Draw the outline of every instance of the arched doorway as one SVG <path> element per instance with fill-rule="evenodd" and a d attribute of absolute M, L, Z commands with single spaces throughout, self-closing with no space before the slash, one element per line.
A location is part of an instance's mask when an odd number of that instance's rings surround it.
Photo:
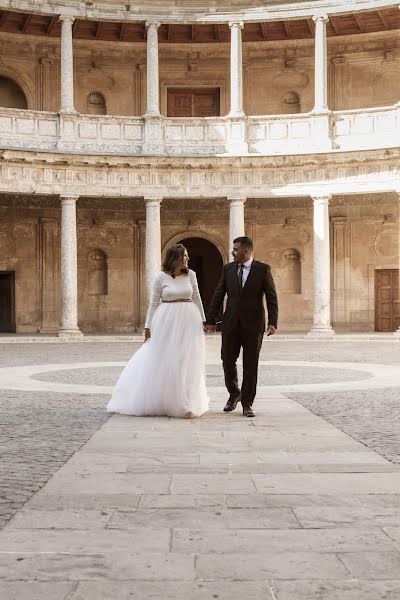
<path fill-rule="evenodd" d="M 196 272 L 201 296 L 206 314 L 210 303 L 221 274 L 223 266 L 223 260 L 219 250 L 213 243 L 206 239 L 195 237 L 181 239 L 180 242 L 187 248 L 190 259 L 189 262 L 189 268 Z"/>
<path fill-rule="evenodd" d="M 0 107 L 10 108 L 27 109 L 28 107 L 28 103 L 25 95 L 23 91 L 20 87 L 15 81 L 8 77 L 0 76 Z"/>

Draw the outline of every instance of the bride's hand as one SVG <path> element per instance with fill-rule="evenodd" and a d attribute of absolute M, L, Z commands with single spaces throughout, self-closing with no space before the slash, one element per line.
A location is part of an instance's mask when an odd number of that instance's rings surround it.
<path fill-rule="evenodd" d="M 145 337 L 144 342 L 146 342 L 151 337 L 150 330 L 149 328 L 145 328 L 144 333 L 144 339 Z"/>

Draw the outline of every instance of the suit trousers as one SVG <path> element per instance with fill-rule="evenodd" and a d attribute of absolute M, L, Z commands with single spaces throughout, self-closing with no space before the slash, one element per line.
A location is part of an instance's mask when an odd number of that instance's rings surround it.
<path fill-rule="evenodd" d="M 246 330 L 238 323 L 234 328 L 227 331 L 222 331 L 222 335 L 221 358 L 222 358 L 226 387 L 232 399 L 237 397 L 240 393 L 242 406 L 252 406 L 256 394 L 259 354 L 261 349 L 264 332 L 262 331 L 250 332 Z M 242 347 L 243 365 L 243 377 L 241 391 L 238 385 L 238 376 L 236 362 L 239 356 Z"/>

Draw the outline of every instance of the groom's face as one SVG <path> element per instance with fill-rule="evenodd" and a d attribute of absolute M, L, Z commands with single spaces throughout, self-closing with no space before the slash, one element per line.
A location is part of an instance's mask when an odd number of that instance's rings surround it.
<path fill-rule="evenodd" d="M 234 261 L 238 263 L 242 263 L 248 260 L 247 252 L 247 248 L 243 247 L 240 243 L 234 243 L 233 245 L 232 254 Z"/>

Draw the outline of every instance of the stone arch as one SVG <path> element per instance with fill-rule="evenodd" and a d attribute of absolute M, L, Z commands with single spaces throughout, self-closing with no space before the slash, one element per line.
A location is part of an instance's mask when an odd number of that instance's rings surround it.
<path fill-rule="evenodd" d="M 282 95 L 281 100 L 281 106 L 283 114 L 296 114 L 301 112 L 301 102 L 300 95 L 294 90 L 288 90 Z"/>
<path fill-rule="evenodd" d="M 211 236 L 199 230 L 192 230 L 188 231 L 184 231 L 170 239 L 163 249 L 162 255 L 164 259 L 167 248 L 175 243 L 182 242 L 188 248 L 189 256 L 189 268 L 193 269 L 196 273 L 201 297 L 206 314 L 216 287 L 221 275 L 224 262 L 227 258 L 226 252 L 221 244 Z M 222 320 L 222 310 L 217 317 L 218 321 Z"/>
<path fill-rule="evenodd" d="M 7 108 L 15 108 L 25 110 L 29 109 L 28 97 L 22 84 L 14 77 L 8 74 L 4 74 L 1 71 L 0 76 L 0 106 Z"/>
<path fill-rule="evenodd" d="M 164 245 L 162 249 L 162 261 L 164 258 L 168 247 L 174 244 L 179 242 L 183 239 L 192 238 L 201 238 L 206 240 L 212 243 L 219 251 L 221 256 L 224 263 L 228 262 L 228 254 L 223 244 L 221 244 L 219 240 L 213 236 L 205 233 L 203 231 L 191 229 L 192 230 L 185 230 L 175 235 L 167 241 Z"/>
<path fill-rule="evenodd" d="M 293 294 L 301 294 L 301 259 L 299 251 L 294 248 L 287 248 L 282 254 L 282 272 L 280 288 L 280 293 Z"/>
<path fill-rule="evenodd" d="M 103 250 L 96 248 L 98 249 L 91 250 L 88 255 L 88 294 L 93 296 L 106 295 L 108 294 L 108 258 L 106 254 Z"/>
<path fill-rule="evenodd" d="M 87 114 L 107 115 L 107 111 L 106 98 L 101 92 L 95 91 L 88 94 L 87 99 Z"/>

